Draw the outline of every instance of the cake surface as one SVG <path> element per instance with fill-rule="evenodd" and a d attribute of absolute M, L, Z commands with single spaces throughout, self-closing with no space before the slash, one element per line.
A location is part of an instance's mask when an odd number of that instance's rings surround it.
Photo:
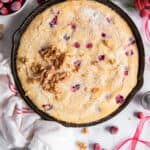
<path fill-rule="evenodd" d="M 95 1 L 82 0 L 74 1 L 67 1 L 51 6 L 35 17 L 22 36 L 18 50 L 16 63 L 17 65 L 17 72 L 23 88 L 26 94 L 39 109 L 51 116 L 62 121 L 79 124 L 93 122 L 108 116 L 119 108 L 123 104 L 130 93 L 137 83 L 138 65 L 138 50 L 134 36 L 130 28 L 124 19 L 123 19 L 114 11 L 110 8 L 102 4 Z"/>

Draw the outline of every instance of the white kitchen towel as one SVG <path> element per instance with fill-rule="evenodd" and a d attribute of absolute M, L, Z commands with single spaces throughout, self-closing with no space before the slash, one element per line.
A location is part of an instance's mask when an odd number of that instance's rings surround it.
<path fill-rule="evenodd" d="M 73 133 L 71 128 L 69 129 L 64 127 L 59 124 L 54 122 L 41 120 L 39 116 L 36 114 L 28 107 L 26 105 L 19 95 L 16 95 L 16 91 L 12 80 L 11 73 L 9 65 L 9 61 L 4 60 L 0 62 L 0 141 L 1 141 L 0 145 L 0 149 L 4 150 L 11 149 L 17 150 L 17 148 L 21 147 L 25 150 L 25 149 L 36 150 L 60 150 L 63 146 L 63 150 L 71 148 L 73 144 Z"/>

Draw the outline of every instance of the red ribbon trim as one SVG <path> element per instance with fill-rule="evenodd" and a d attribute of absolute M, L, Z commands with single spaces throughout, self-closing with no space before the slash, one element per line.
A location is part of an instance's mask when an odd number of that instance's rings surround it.
<path fill-rule="evenodd" d="M 142 143 L 150 148 L 150 142 L 148 141 L 140 140 L 139 138 L 141 134 L 143 128 L 146 121 L 150 120 L 150 116 L 147 116 L 141 119 L 139 124 L 133 137 L 134 138 L 128 138 L 126 139 L 116 146 L 115 150 L 120 150 L 127 142 L 132 141 L 130 150 L 135 150 L 136 148 L 136 146 L 138 142 Z"/>
<path fill-rule="evenodd" d="M 8 86 L 11 92 L 15 95 L 19 94 L 18 93 L 18 92 L 15 86 L 12 82 L 9 76 L 10 75 L 7 75 L 8 81 Z"/>

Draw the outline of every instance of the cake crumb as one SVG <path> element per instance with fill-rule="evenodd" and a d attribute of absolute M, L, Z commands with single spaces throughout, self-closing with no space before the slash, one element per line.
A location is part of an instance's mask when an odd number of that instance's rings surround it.
<path fill-rule="evenodd" d="M 77 141 L 77 145 L 79 149 L 80 150 L 87 150 L 87 146 L 86 143 L 79 141 L 78 143 Z"/>
<path fill-rule="evenodd" d="M 87 128 L 83 128 L 81 132 L 83 133 L 81 134 L 88 134 L 89 133 L 89 129 Z"/>
<path fill-rule="evenodd" d="M 1 31 L 4 27 L 4 24 L 0 24 L 0 29 Z"/>

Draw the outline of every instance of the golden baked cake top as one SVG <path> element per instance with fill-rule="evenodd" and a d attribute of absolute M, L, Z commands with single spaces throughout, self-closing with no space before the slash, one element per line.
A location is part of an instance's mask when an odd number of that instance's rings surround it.
<path fill-rule="evenodd" d="M 109 115 L 116 110 L 123 104 L 126 98 L 135 86 L 137 82 L 138 64 L 138 51 L 134 36 L 130 28 L 124 19 L 123 19 L 114 11 L 110 8 L 102 4 L 95 1 L 81 0 L 76 1 L 74 0 L 60 3 L 50 7 L 35 17 L 22 36 L 18 50 L 17 59 L 17 72 L 23 88 L 26 94 L 39 109 L 45 112 L 49 115 L 59 120 L 74 123 L 87 123 L 99 120 Z"/>

